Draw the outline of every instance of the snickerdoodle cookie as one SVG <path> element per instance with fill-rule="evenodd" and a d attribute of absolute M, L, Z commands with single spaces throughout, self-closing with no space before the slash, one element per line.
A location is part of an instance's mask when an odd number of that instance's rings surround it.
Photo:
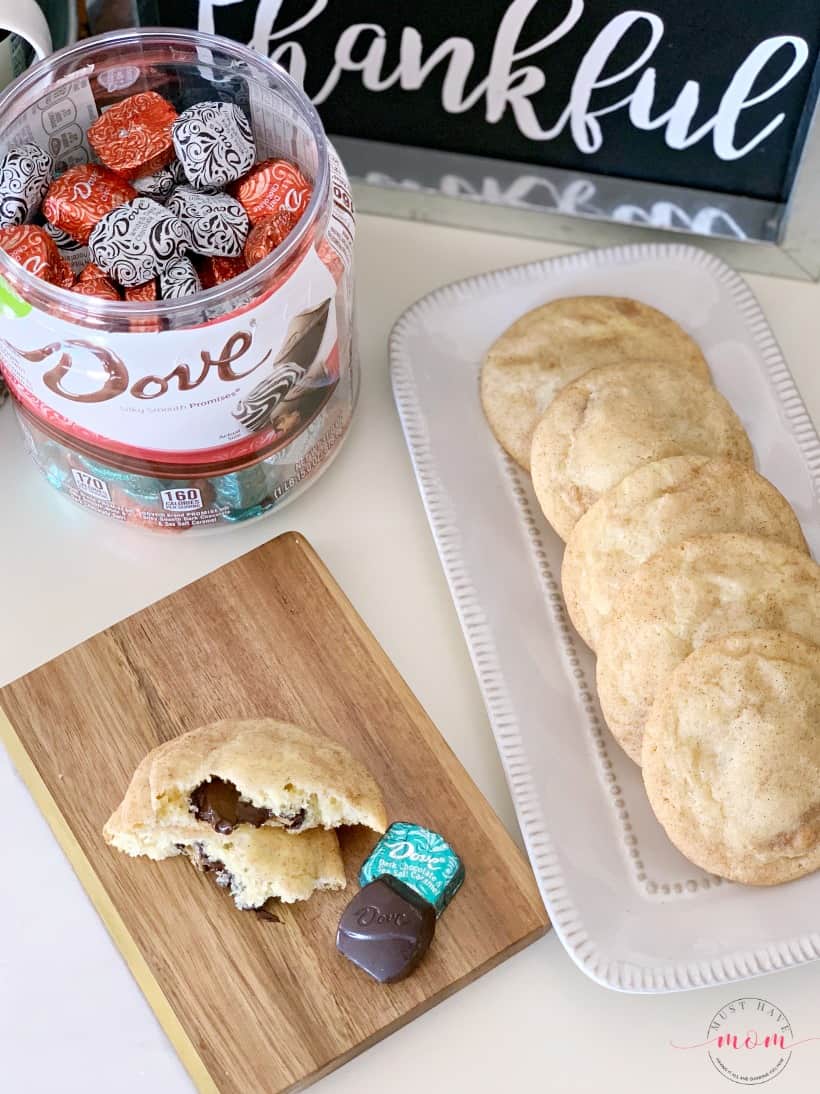
<path fill-rule="evenodd" d="M 601 497 L 577 522 L 567 542 L 562 564 L 562 586 L 567 609 L 577 631 L 593 650 L 618 597 L 618 589 L 637 567 L 662 548 L 695 535 L 723 532 L 739 532 L 771 538 L 808 552 L 797 517 L 781 493 L 749 465 L 727 459 L 688 455 L 671 457 L 640 467 Z"/>
<path fill-rule="evenodd" d="M 536 424 L 558 391 L 567 383 L 591 369 L 629 361 L 660 362 L 707 381 L 710 373 L 698 345 L 679 325 L 663 313 L 637 300 L 606 296 L 581 296 L 555 299 L 521 316 L 499 337 L 486 354 L 481 371 L 481 400 L 491 429 L 505 450 L 525 469 L 529 469 L 532 437 Z"/>
<path fill-rule="evenodd" d="M 643 739 L 643 777 L 652 808 L 674 844 L 686 857 L 705 870 L 742 883 L 768 886 L 792 880 L 820 868 L 820 647 L 784 630 L 756 630 L 720 637 L 699 647 L 674 670 L 652 708 Z"/>
<path fill-rule="evenodd" d="M 640 762 L 643 731 L 652 705 L 676 667 L 695 649 L 720 635 L 763 628 L 790 631 L 810 641 L 820 642 L 820 568 L 805 552 L 770 539 L 731 532 L 694 537 L 663 549 L 636 569 L 619 590 L 618 601 L 601 633 L 598 645 L 597 684 L 602 711 L 614 736 L 636 762 Z"/>
<path fill-rule="evenodd" d="M 559 536 L 566 541 L 578 520 L 602 495 L 643 464 L 675 455 L 693 454 L 734 459 L 751 464 L 754 456 L 743 426 L 724 397 L 707 382 L 686 371 L 647 361 L 593 369 L 563 388 L 549 406 L 534 432 L 531 459 L 532 484 L 543 512 Z"/>

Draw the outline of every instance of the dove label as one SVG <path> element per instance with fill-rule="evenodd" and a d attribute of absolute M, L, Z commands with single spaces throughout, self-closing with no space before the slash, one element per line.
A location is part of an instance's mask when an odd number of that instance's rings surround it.
<path fill-rule="evenodd" d="M 338 285 L 327 264 L 311 249 L 289 276 L 263 298 L 211 323 L 187 329 L 99 333 L 34 308 L 15 322 L 5 323 L 0 351 L 10 386 L 25 408 L 68 438 L 127 456 L 164 462 L 198 461 L 200 457 L 226 464 L 274 450 L 295 438 L 321 411 L 350 366 L 350 334 L 338 326 L 347 322 L 346 309 L 337 305 Z M 343 360 L 340 345 L 347 347 Z"/>

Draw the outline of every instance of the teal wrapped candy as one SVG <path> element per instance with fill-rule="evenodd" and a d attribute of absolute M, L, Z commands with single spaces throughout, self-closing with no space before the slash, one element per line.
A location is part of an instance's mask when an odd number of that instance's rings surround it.
<path fill-rule="evenodd" d="M 457 854 L 442 836 L 421 826 L 405 822 L 393 823 L 381 838 L 360 870 L 359 883 L 362 887 L 386 874 L 395 877 L 414 890 L 434 907 L 437 917 L 441 915 L 463 883 L 465 876 L 465 869 Z"/>

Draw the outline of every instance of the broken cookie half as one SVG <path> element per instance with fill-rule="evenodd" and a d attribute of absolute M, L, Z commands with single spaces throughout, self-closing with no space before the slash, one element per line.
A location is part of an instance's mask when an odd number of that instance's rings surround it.
<path fill-rule="evenodd" d="M 315 889 L 344 889 L 345 876 L 335 827 L 362 824 L 383 833 L 387 821 L 380 791 L 369 772 L 341 745 L 288 724 L 267 720 L 218 722 L 175 738 L 152 751 L 138 767 L 123 801 L 104 827 L 105 841 L 132 856 L 143 855 L 158 860 L 185 853 L 198 869 L 212 874 L 217 883 L 229 889 L 238 908 L 257 908 L 273 897 L 288 903 L 308 898 Z"/>
<path fill-rule="evenodd" d="M 149 775 L 153 811 L 159 825 L 185 823 L 193 816 L 224 834 L 243 823 L 258 827 L 282 827 L 293 833 L 317 827 L 334 828 L 344 825 L 363 825 L 383 833 L 387 821 L 379 787 L 367 769 L 342 745 L 289 724 L 265 719 L 242 721 L 222 721 L 208 725 L 165 743 L 153 752 Z"/>

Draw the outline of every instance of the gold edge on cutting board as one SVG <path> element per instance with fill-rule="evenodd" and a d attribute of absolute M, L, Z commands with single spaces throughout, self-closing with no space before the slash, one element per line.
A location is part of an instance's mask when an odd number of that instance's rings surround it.
<path fill-rule="evenodd" d="M 101 918 L 112 939 L 200 1094 L 220 1094 L 218 1088 L 135 942 L 74 835 L 5 713 L 0 706 L 0 740 L 4 743 L 15 766 Z"/>

